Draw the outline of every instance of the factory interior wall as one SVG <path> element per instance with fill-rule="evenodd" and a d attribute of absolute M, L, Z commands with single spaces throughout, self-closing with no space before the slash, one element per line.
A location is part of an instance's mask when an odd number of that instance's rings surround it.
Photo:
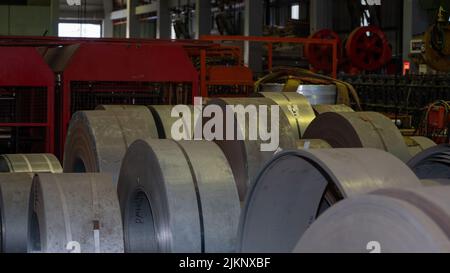
<path fill-rule="evenodd" d="M 43 36 L 47 31 L 47 35 L 53 35 L 52 30 L 51 12 L 49 6 L 14 6 L 0 5 L 0 35 L 24 35 Z"/>

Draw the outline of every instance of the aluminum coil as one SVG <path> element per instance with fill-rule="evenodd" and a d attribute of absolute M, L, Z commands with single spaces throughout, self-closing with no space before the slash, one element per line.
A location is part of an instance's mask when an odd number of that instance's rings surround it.
<path fill-rule="evenodd" d="M 125 252 L 156 252 L 193 253 L 231 252 L 236 250 L 236 237 L 240 211 L 240 204 L 233 176 L 227 160 L 217 145 L 212 142 L 204 141 L 185 141 L 177 142 L 170 140 L 154 140 L 149 139 L 137 141 L 131 145 L 124 159 L 119 180 L 118 191 L 124 226 Z"/>
<path fill-rule="evenodd" d="M 148 107 L 152 113 L 155 120 L 160 140 L 161 139 L 173 139 L 172 132 L 171 134 L 172 127 L 175 122 L 182 117 L 171 117 L 172 110 L 174 106 L 170 105 L 152 105 Z M 186 124 L 184 119 L 182 120 L 185 128 L 190 128 L 190 132 L 185 131 L 184 139 L 193 139 L 194 129 L 194 119 L 192 115 L 191 124 Z M 191 114 L 194 110 L 194 106 L 187 106 L 190 110 Z"/>
<path fill-rule="evenodd" d="M 342 112 L 338 113 L 329 112 L 319 115 L 310 125 L 305 132 L 304 138 L 313 139 L 322 139 L 328 142 L 334 148 L 374 148 L 383 150 L 391 153 L 399 158 L 404 162 L 408 161 L 411 157 L 403 138 L 400 132 L 390 119 L 381 114 L 373 112 Z"/>
<path fill-rule="evenodd" d="M 59 253 L 77 252 L 88 253 L 119 253 L 124 251 L 122 224 L 116 189 L 113 185 L 110 175 L 100 174 L 38 174 L 33 181 L 30 197 L 30 205 L 28 225 L 29 230 L 28 245 L 28 252 Z"/>
<path fill-rule="evenodd" d="M 414 136 L 410 137 L 405 135 L 404 139 L 409 151 L 412 157 L 419 153 L 431 147 L 436 146 L 436 143 L 430 139 L 426 137 L 418 136 Z"/>
<path fill-rule="evenodd" d="M 62 167 L 58 159 L 54 155 L 50 154 L 5 154 L 0 156 L 0 173 L 36 173 L 40 172 L 57 173 L 62 173 L 63 171 Z"/>
<path fill-rule="evenodd" d="M 315 105 L 322 104 L 336 104 L 337 98 L 337 90 L 336 85 L 299 85 L 297 89 L 297 93 L 301 94 L 308 98 L 311 104 Z"/>
<path fill-rule="evenodd" d="M 290 125 L 298 139 L 301 139 L 306 129 L 315 117 L 312 107 L 306 97 L 297 93 L 289 92 L 283 92 L 279 93 L 275 92 L 260 92 L 263 96 L 270 99 L 280 106 L 281 111 L 284 113 L 290 124 Z"/>
<path fill-rule="evenodd" d="M 33 175 L 28 173 L 10 173 L 6 174 L 0 174 L 0 253 L 27 253 L 28 219 L 29 198 Z"/>
<path fill-rule="evenodd" d="M 337 202 L 347 197 L 354 196 L 387 187 L 404 187 L 419 186 L 420 182 L 408 167 L 397 158 L 388 153 L 375 149 L 326 149 L 287 151 L 277 154 L 263 169 L 250 189 L 241 216 L 239 229 L 240 251 L 244 252 L 265 253 L 291 252 L 301 236 L 318 215 Z"/>
<path fill-rule="evenodd" d="M 450 144 L 442 144 L 427 149 L 421 152 L 415 156 L 407 163 L 408 165 L 420 179 L 430 179 L 434 180 L 439 179 L 450 179 Z"/>
<path fill-rule="evenodd" d="M 333 105 L 326 105 L 322 104 L 320 105 L 314 105 L 312 106 L 316 115 L 317 116 L 324 113 L 331 112 L 355 112 L 352 108 L 348 106 L 343 104 Z"/>
<path fill-rule="evenodd" d="M 72 118 L 68 131 L 65 147 L 64 158 L 64 171 L 68 173 L 100 172 L 112 174 L 114 183 L 117 183 L 121 162 L 128 146 L 137 139 L 148 138 L 159 138 L 151 115 L 147 108 L 143 111 L 130 110 L 112 111 L 83 111 L 75 113 Z"/>
<path fill-rule="evenodd" d="M 324 213 L 305 233 L 295 248 L 293 252 L 349 252 L 353 253 L 358 252 L 367 253 L 372 251 L 384 253 L 398 252 L 403 253 L 410 252 L 450 252 L 450 199 L 450 187 L 442 186 L 424 187 L 412 189 L 385 189 L 374 192 L 368 195 L 364 195 L 344 200 Z"/>
<path fill-rule="evenodd" d="M 266 142 L 259 140 L 249 140 L 248 134 L 249 128 L 249 119 L 247 114 L 245 124 L 238 124 L 238 119 L 235 111 L 234 119 L 235 129 L 234 140 L 215 140 L 226 156 L 233 172 L 241 201 L 243 201 L 246 195 L 247 189 L 258 174 L 263 165 L 272 158 L 275 152 L 269 151 L 261 151 L 261 144 Z M 265 98 L 220 98 L 209 100 L 208 105 L 217 105 L 226 112 L 227 105 L 244 105 L 242 106 L 254 105 L 258 107 L 261 105 L 267 105 L 269 110 L 271 105 L 276 105 L 272 100 Z M 279 149 L 294 149 L 297 147 L 296 142 L 298 139 L 294 133 L 287 118 L 280 111 L 279 116 Z M 244 136 L 244 140 L 237 140 L 237 132 Z M 223 139 L 226 139 L 227 132 L 225 127 Z M 225 114 L 224 116 L 224 125 L 228 122 Z M 266 131 L 269 131 L 268 128 L 258 128 Z M 271 119 L 270 112 L 267 120 Z"/>

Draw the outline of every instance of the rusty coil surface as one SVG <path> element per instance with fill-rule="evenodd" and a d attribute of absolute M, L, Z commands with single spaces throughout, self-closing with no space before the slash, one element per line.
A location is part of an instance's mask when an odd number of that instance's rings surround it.
<path fill-rule="evenodd" d="M 433 180 L 440 179 L 450 179 L 450 144 L 442 144 L 427 149 L 419 153 L 410 160 L 407 164 L 420 179 L 429 179 Z"/>
<path fill-rule="evenodd" d="M 420 136 L 414 136 L 408 137 L 410 136 L 405 136 L 404 139 L 409 151 L 412 157 L 416 155 L 424 150 L 428 149 L 428 148 L 436 146 L 436 143 L 432 140 L 426 137 Z"/>
<path fill-rule="evenodd" d="M 315 117 L 315 115 L 311 105 L 306 97 L 300 94 L 293 92 L 260 92 L 263 96 L 273 101 L 280 106 L 280 110 L 281 110 L 288 120 L 292 129 L 297 136 L 298 139 L 301 139 L 306 129 Z"/>
<path fill-rule="evenodd" d="M 422 187 L 411 189 L 382 189 L 369 194 L 350 198 L 339 203 L 320 216 L 308 229 L 295 247 L 294 252 L 349 252 L 353 253 L 358 252 L 367 253 L 373 251 L 384 253 L 397 252 L 450 252 L 450 201 L 448 197 L 450 193 L 450 187 L 442 186 Z"/>
<path fill-rule="evenodd" d="M 125 157 L 122 165 L 118 187 L 118 194 L 121 207 L 124 226 L 125 252 L 152 252 L 199 253 L 232 252 L 236 250 L 236 237 L 240 211 L 239 198 L 231 169 L 225 157 L 220 149 L 214 142 L 202 141 L 190 141 L 156 140 L 149 139 L 137 141 L 131 145 Z"/>
<path fill-rule="evenodd" d="M 62 167 L 58 159 L 52 154 L 4 154 L 0 156 L 0 173 L 30 173 L 39 172 L 58 173 L 62 173 L 63 171 Z"/>
<path fill-rule="evenodd" d="M 135 140 L 149 137 L 154 138 L 158 138 L 157 130 L 150 112 L 145 106 L 130 110 L 82 111 L 74 114 L 70 123 L 66 140 L 63 164 L 65 172 L 70 173 L 99 172 L 112 174 L 114 183 L 117 183 L 122 158 L 125 154 L 127 148 Z"/>
<path fill-rule="evenodd" d="M 390 154 L 380 150 L 364 148 L 366 149 L 326 149 L 287 151 L 277 154 L 262 170 L 249 190 L 241 217 L 239 229 L 240 251 L 261 253 L 262 252 L 291 252 L 306 229 L 322 212 L 340 200 L 382 188 L 419 186 L 420 182 L 411 170 L 397 158 Z"/>
<path fill-rule="evenodd" d="M 32 183 L 33 175 L 29 173 L 7 173 L 3 174 L 0 174 L 0 253 L 27 253 L 28 219 L 28 215 L 30 192 Z"/>
<path fill-rule="evenodd" d="M 383 150 L 391 153 L 396 156 L 404 162 L 408 161 L 411 157 L 403 138 L 400 132 L 390 119 L 381 114 L 373 112 L 342 112 L 338 113 L 328 112 L 318 116 L 310 125 L 305 133 L 304 138 L 313 139 L 322 139 L 328 142 L 334 148 L 374 148 Z"/>
<path fill-rule="evenodd" d="M 238 111 L 234 111 L 232 118 L 227 119 L 228 115 L 224 115 L 223 120 L 224 125 L 228 123 L 234 124 L 234 134 L 228 132 L 226 127 L 223 131 L 222 139 L 227 139 L 227 134 L 231 134 L 234 140 L 215 140 L 226 156 L 233 172 L 241 201 L 244 200 L 248 187 L 256 177 L 264 164 L 271 159 L 276 151 L 261 151 L 261 145 L 269 141 L 262 141 L 260 137 L 255 140 L 250 140 L 249 135 L 249 131 L 250 125 L 257 127 L 258 131 L 262 131 L 269 132 L 270 130 L 266 124 L 262 124 L 255 120 L 249 120 L 249 115 L 245 115 L 245 124 L 239 121 L 238 115 Z M 277 104 L 271 100 L 266 98 L 217 98 L 209 101 L 208 105 L 215 105 L 221 108 L 224 114 L 229 105 L 236 106 L 241 105 L 245 107 L 250 106 L 268 106 L 268 115 L 267 119 L 271 121 L 271 106 Z M 296 144 L 297 136 L 293 131 L 287 118 L 280 111 L 279 116 L 279 144 L 279 149 L 296 149 Z M 238 135 L 242 136 L 241 140 L 238 139 Z M 207 126 L 207 119 L 203 126 Z"/>
<path fill-rule="evenodd" d="M 28 224 L 29 233 L 28 242 L 28 252 L 59 253 L 77 252 L 88 253 L 118 253 L 123 252 L 123 236 L 120 209 L 116 191 L 110 175 L 102 174 L 38 174 L 33 181 L 30 197 L 30 206 Z"/>
<path fill-rule="evenodd" d="M 314 105 L 312 106 L 314 110 L 316 116 L 317 116 L 324 113 L 331 112 L 355 112 L 352 108 L 344 104 L 330 105 L 323 104 L 321 105 Z"/>

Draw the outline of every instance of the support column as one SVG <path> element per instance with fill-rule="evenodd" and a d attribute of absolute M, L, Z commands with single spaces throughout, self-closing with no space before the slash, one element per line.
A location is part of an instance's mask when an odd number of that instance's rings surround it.
<path fill-rule="evenodd" d="M 332 23 L 333 1 L 325 0 L 315 0 L 310 2 L 310 32 L 311 34 L 321 29 L 328 28 L 333 30 Z"/>
<path fill-rule="evenodd" d="M 104 14 L 104 18 L 102 24 L 102 37 L 111 38 L 113 37 L 113 23 L 111 18 L 111 14 L 113 10 L 113 2 L 109 0 L 103 0 Z"/>
<path fill-rule="evenodd" d="M 51 29 L 49 29 L 49 31 L 48 35 L 51 36 L 58 36 L 58 29 L 59 19 L 60 1 L 51 1 L 50 4 L 51 23 Z"/>
<path fill-rule="evenodd" d="M 157 24 L 157 30 L 156 37 L 159 39 L 170 39 L 171 37 L 172 22 L 171 22 L 169 1 L 167 0 L 158 0 L 160 1 L 156 2 L 157 6 L 157 17 L 158 15 Z"/>
<path fill-rule="evenodd" d="M 195 34 L 195 38 L 198 39 L 202 35 L 209 35 L 211 31 L 212 18 L 211 7 L 211 3 L 210 1 L 200 0 L 196 0 L 195 22 L 194 30 Z"/>
<path fill-rule="evenodd" d="M 244 34 L 247 36 L 262 36 L 263 32 L 263 28 L 264 18 L 263 14 L 264 6 L 264 1 L 258 0 L 245 0 L 245 19 Z M 262 59 L 263 51 L 263 43 L 247 42 L 246 41 L 244 49 L 244 59 L 245 63 L 253 72 L 256 75 L 262 74 L 263 70 L 263 63 Z"/>
<path fill-rule="evenodd" d="M 127 16 L 127 20 L 126 37 L 129 38 L 139 38 L 140 35 L 139 30 L 139 21 L 135 11 L 136 11 L 136 7 L 138 6 L 139 2 L 138 0 L 127 0 L 127 11 L 126 9 Z"/>
<path fill-rule="evenodd" d="M 410 42 L 412 38 L 413 18 L 413 0 L 404 0 L 403 5 L 403 33 L 402 50 L 403 60 L 409 60 L 408 54 L 410 53 Z"/>

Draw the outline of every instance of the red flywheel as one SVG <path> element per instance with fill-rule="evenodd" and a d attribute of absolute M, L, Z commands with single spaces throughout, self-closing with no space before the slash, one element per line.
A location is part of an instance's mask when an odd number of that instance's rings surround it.
<path fill-rule="evenodd" d="M 332 70 L 333 59 L 332 52 L 332 48 L 330 45 L 308 44 L 305 47 L 305 53 L 306 57 L 313 68 L 326 72 L 331 72 Z M 322 29 L 312 34 L 309 38 L 320 39 L 334 39 L 338 41 L 338 55 L 337 57 L 339 61 L 342 55 L 341 50 L 342 47 L 341 40 L 338 35 L 338 34 L 329 29 Z"/>

